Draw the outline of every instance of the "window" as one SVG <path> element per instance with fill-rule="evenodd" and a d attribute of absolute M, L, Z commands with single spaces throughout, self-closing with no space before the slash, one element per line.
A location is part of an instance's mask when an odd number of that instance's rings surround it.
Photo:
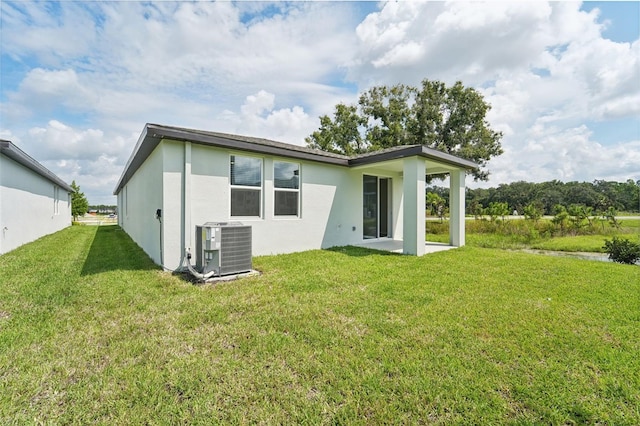
<path fill-rule="evenodd" d="M 299 216 L 299 174 L 300 168 L 299 164 L 279 161 L 274 161 L 274 216 Z"/>
<path fill-rule="evenodd" d="M 262 160 L 258 158 L 237 156 L 233 155 L 230 158 L 231 211 L 231 216 L 240 216 L 245 217 L 250 216 L 261 217 L 261 212 L 262 167 Z"/>

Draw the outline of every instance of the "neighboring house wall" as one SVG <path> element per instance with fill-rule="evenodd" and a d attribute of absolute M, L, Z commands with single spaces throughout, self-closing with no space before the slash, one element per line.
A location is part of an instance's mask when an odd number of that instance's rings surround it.
<path fill-rule="evenodd" d="M 0 254 L 5 253 L 18 247 L 41 237 L 61 230 L 71 224 L 71 209 L 70 194 L 67 189 L 38 174 L 23 165 L 0 153 Z"/>

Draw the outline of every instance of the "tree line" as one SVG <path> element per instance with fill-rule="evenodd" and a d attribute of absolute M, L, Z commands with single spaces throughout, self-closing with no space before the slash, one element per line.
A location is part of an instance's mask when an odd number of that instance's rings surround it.
<path fill-rule="evenodd" d="M 491 205 L 506 204 L 510 214 L 516 211 L 520 214 L 524 214 L 526 207 L 532 207 L 546 215 L 556 215 L 558 206 L 563 206 L 567 208 L 574 206 L 582 206 L 591 209 L 595 212 L 604 212 L 612 208 L 618 211 L 633 212 L 640 212 L 640 180 L 636 181 L 629 179 L 625 182 L 620 182 L 601 180 L 595 180 L 591 182 L 563 182 L 556 180 L 538 183 L 520 181 L 507 184 L 501 184 L 497 187 L 472 189 L 466 188 L 466 208 L 468 214 L 476 214 L 482 209 L 489 209 Z M 449 189 L 433 185 L 427 187 L 427 208 L 429 208 L 429 193 L 436 194 L 444 200 L 445 205 L 448 205 Z M 435 199 L 432 194 L 431 200 Z"/>
<path fill-rule="evenodd" d="M 88 207 L 88 211 L 94 210 L 100 212 L 116 212 L 117 210 L 117 206 L 115 205 L 109 205 L 99 204 L 97 205 L 89 205 Z"/>

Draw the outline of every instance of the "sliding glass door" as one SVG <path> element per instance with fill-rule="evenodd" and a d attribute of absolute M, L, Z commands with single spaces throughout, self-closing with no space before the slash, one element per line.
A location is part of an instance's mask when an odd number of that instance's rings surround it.
<path fill-rule="evenodd" d="M 363 178 L 363 239 L 369 239 L 385 237 L 390 237 L 390 229 L 391 213 L 390 215 L 391 193 L 390 188 L 391 178 L 381 178 L 376 176 L 364 175 Z"/>

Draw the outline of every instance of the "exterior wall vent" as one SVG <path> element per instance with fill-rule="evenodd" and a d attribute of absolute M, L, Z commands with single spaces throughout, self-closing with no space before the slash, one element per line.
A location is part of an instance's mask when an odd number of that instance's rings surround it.
<path fill-rule="evenodd" d="M 245 225 L 239 222 L 208 222 L 200 226 L 196 226 L 196 269 L 204 275 L 211 273 L 218 276 L 241 273 L 251 271 L 252 267 L 252 233 L 251 226 Z"/>

